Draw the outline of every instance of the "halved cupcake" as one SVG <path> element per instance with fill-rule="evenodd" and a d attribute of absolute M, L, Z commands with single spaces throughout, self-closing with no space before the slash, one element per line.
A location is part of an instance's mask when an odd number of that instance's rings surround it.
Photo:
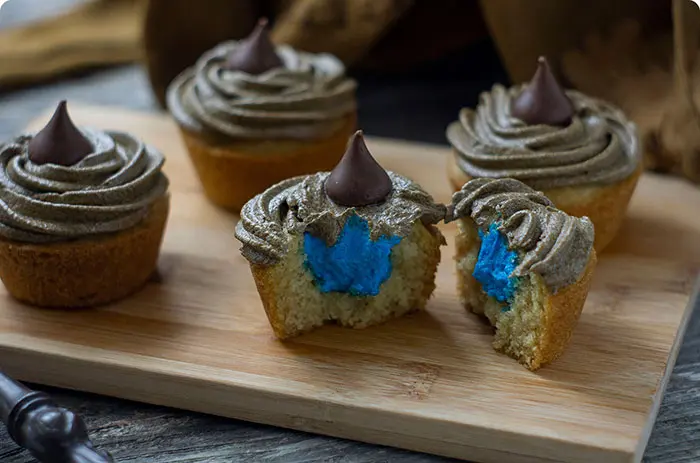
<path fill-rule="evenodd" d="M 434 225 L 444 219 L 445 207 L 436 203 L 419 185 L 400 175 L 385 171 L 371 156 L 359 131 L 351 139 L 347 152 L 334 170 L 285 180 L 252 199 L 244 206 L 235 236 L 243 243 L 242 254 L 248 261 L 270 323 L 277 338 L 289 338 L 330 322 L 361 329 L 424 308 L 435 287 L 435 275 L 444 238 Z"/>
<path fill-rule="evenodd" d="M 459 293 L 466 309 L 484 315 L 495 328 L 494 348 L 514 358 L 531 370 L 535 370 L 559 357 L 568 344 L 586 299 L 596 261 L 594 246 L 594 227 L 589 219 L 573 217 L 557 209 L 547 197 L 514 179 L 480 179 L 470 180 L 454 195 L 445 221 L 457 221 L 456 254 Z"/>

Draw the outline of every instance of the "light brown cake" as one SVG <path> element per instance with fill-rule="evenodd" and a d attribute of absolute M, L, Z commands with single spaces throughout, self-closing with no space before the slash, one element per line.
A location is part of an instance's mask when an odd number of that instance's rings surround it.
<path fill-rule="evenodd" d="M 189 154 L 207 197 L 216 205 L 234 211 L 239 211 L 247 201 L 273 184 L 288 178 L 319 171 L 327 171 L 333 168 L 341 158 L 350 135 L 355 129 L 355 114 L 347 117 L 341 128 L 328 137 L 316 140 L 312 143 L 302 140 L 208 140 L 200 134 L 194 133 L 183 127 L 179 128 Z"/>
<path fill-rule="evenodd" d="M 251 263 L 251 270 L 268 319 L 276 336 L 281 339 L 291 338 L 331 322 L 347 327 L 359 329 L 378 324 L 411 312 L 424 310 L 427 303 L 435 288 L 435 276 L 440 259 L 440 247 L 445 241 L 436 228 L 429 228 L 416 221 L 412 230 L 391 252 L 392 275 L 382 286 L 378 296 L 360 296 L 347 293 L 321 293 L 316 286 L 313 276 L 305 266 L 302 236 L 289 237 L 289 248 L 283 260 L 274 265 L 263 265 Z"/>
<path fill-rule="evenodd" d="M 74 240 L 40 244 L 16 242 L 0 238 L 0 278 L 11 295 L 20 301 L 43 307 L 92 307 L 124 298 L 142 287 L 155 270 L 168 213 L 168 196 L 162 196 L 150 209 L 146 217 L 137 225 L 120 232 Z"/>
<path fill-rule="evenodd" d="M 75 128 L 62 101 L 48 125 L 39 133 L 21 136 L 0 148 L 0 200 L 4 206 L 0 209 L 0 278 L 11 295 L 28 304 L 47 307 L 89 307 L 114 301 L 129 295 L 141 287 L 155 270 L 169 208 L 168 181 L 161 171 L 164 159 L 160 153 L 125 133 Z"/>

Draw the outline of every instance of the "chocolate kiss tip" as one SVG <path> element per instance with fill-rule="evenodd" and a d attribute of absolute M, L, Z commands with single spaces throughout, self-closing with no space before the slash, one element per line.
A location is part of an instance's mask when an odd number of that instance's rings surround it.
<path fill-rule="evenodd" d="M 93 152 L 93 146 L 73 123 L 67 111 L 67 104 L 64 99 L 58 105 L 56 110 L 47 125 L 32 138 L 28 145 L 28 151 L 29 159 L 35 164 L 40 165 L 48 163 L 65 166 L 74 165 Z"/>
<path fill-rule="evenodd" d="M 393 188 L 392 181 L 387 173 L 372 156 L 365 143 L 362 130 L 358 130 L 351 138 L 346 151 L 343 157 L 328 177 L 325 183 L 326 193 L 333 202 L 339 205 L 349 207 L 360 207 L 383 202 L 389 195 Z"/>
<path fill-rule="evenodd" d="M 253 75 L 259 75 L 271 69 L 285 65 L 277 54 L 268 34 L 268 20 L 262 17 L 258 22 L 256 27 L 247 38 L 239 42 L 238 46 L 226 57 L 225 69 L 232 71 L 241 71 Z"/>
<path fill-rule="evenodd" d="M 573 104 L 555 78 L 545 57 L 540 56 L 538 60 L 537 69 L 531 81 L 517 97 L 512 101 L 511 115 L 530 125 L 542 124 L 556 126 L 564 126 L 569 124 L 574 114 Z"/>

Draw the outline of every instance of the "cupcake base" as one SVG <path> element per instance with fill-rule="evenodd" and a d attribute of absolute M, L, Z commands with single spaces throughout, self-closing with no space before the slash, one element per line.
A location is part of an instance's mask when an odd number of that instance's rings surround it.
<path fill-rule="evenodd" d="M 622 225 L 628 205 L 643 169 L 641 163 L 638 169 L 626 179 L 610 185 L 596 186 L 587 185 L 572 187 L 558 188 L 542 191 L 554 204 L 557 208 L 572 216 L 579 217 L 587 217 L 593 222 L 595 229 L 595 240 L 594 245 L 596 252 L 600 253 L 614 238 Z M 454 191 L 460 190 L 462 186 L 473 178 L 460 169 L 453 154 L 448 161 L 448 176 Z"/>
<path fill-rule="evenodd" d="M 184 127 L 180 127 L 181 133 L 207 198 L 216 205 L 237 213 L 247 201 L 270 186 L 290 177 L 331 170 L 338 162 L 345 151 L 348 139 L 355 130 L 357 116 L 353 115 L 347 117 L 340 129 L 330 137 L 322 139 L 305 141 L 299 140 L 260 140 L 250 141 L 242 140 L 224 144 L 210 141 Z"/>
<path fill-rule="evenodd" d="M 440 232 L 434 227 L 427 228 L 419 221 L 414 227 L 411 234 L 403 239 L 392 251 L 391 258 L 393 270 L 388 280 L 383 283 L 377 296 L 355 296 L 345 293 L 323 293 L 317 288 L 310 271 L 306 268 L 302 238 L 290 239 L 290 248 L 284 260 L 272 266 L 251 265 L 251 269 L 268 318 L 275 335 L 281 339 L 291 338 L 327 323 L 334 322 L 346 327 L 363 328 L 381 323 L 389 319 L 399 317 L 409 312 L 423 310 L 435 287 L 435 276 L 440 257 L 440 247 L 445 241 Z"/>
<path fill-rule="evenodd" d="M 147 217 L 138 225 L 118 233 L 97 237 L 50 244 L 33 244 L 0 240 L 0 277 L 9 293 L 18 300 L 36 306 L 62 308 L 76 308 L 91 307 L 115 301 L 130 295 L 143 286 L 155 269 L 169 210 L 169 196 L 164 196 L 153 205 Z"/>
<path fill-rule="evenodd" d="M 458 224 L 459 231 L 456 238 L 456 253 L 458 284 L 458 293 L 465 308 L 477 314 L 485 316 L 496 329 L 493 346 L 498 351 L 506 354 L 517 360 L 527 368 L 534 371 L 558 358 L 564 351 L 569 342 L 582 310 L 590 287 L 591 278 L 596 264 L 596 254 L 593 250 L 584 271 L 577 281 L 552 295 L 541 276 L 533 273 L 523 278 L 515 294 L 509 310 L 503 311 L 503 304 L 483 292 L 480 284 L 473 276 L 481 244 L 476 227 L 470 219 L 459 219 Z"/>

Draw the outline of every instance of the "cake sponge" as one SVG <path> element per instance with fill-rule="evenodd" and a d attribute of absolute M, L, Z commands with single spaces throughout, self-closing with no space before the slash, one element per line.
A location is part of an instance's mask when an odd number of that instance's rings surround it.
<path fill-rule="evenodd" d="M 267 315 L 276 337 L 283 339 L 293 337 L 328 323 L 336 323 L 346 327 L 363 328 L 424 308 L 435 287 L 435 275 L 440 258 L 440 246 L 445 239 L 435 227 L 416 221 L 408 235 L 392 248 L 389 257 L 391 272 L 387 279 L 381 283 L 381 290 L 376 293 L 354 294 L 350 291 L 321 291 L 313 271 L 309 267 L 308 256 L 304 249 L 304 235 L 288 235 L 289 247 L 285 257 L 275 265 L 271 266 L 251 264 L 251 269 Z"/>
<path fill-rule="evenodd" d="M 591 253 L 584 271 L 576 282 L 553 294 L 540 275 L 533 273 L 518 279 L 517 287 L 513 291 L 508 309 L 498 298 L 488 294 L 474 275 L 482 245 L 477 228 L 471 219 L 460 219 L 458 223 L 459 233 L 456 239 L 456 256 L 458 276 L 458 292 L 463 305 L 474 313 L 485 316 L 495 329 L 493 345 L 495 349 L 516 359 L 530 370 L 535 370 L 559 357 L 569 342 L 585 302 L 596 263 L 595 252 Z"/>

